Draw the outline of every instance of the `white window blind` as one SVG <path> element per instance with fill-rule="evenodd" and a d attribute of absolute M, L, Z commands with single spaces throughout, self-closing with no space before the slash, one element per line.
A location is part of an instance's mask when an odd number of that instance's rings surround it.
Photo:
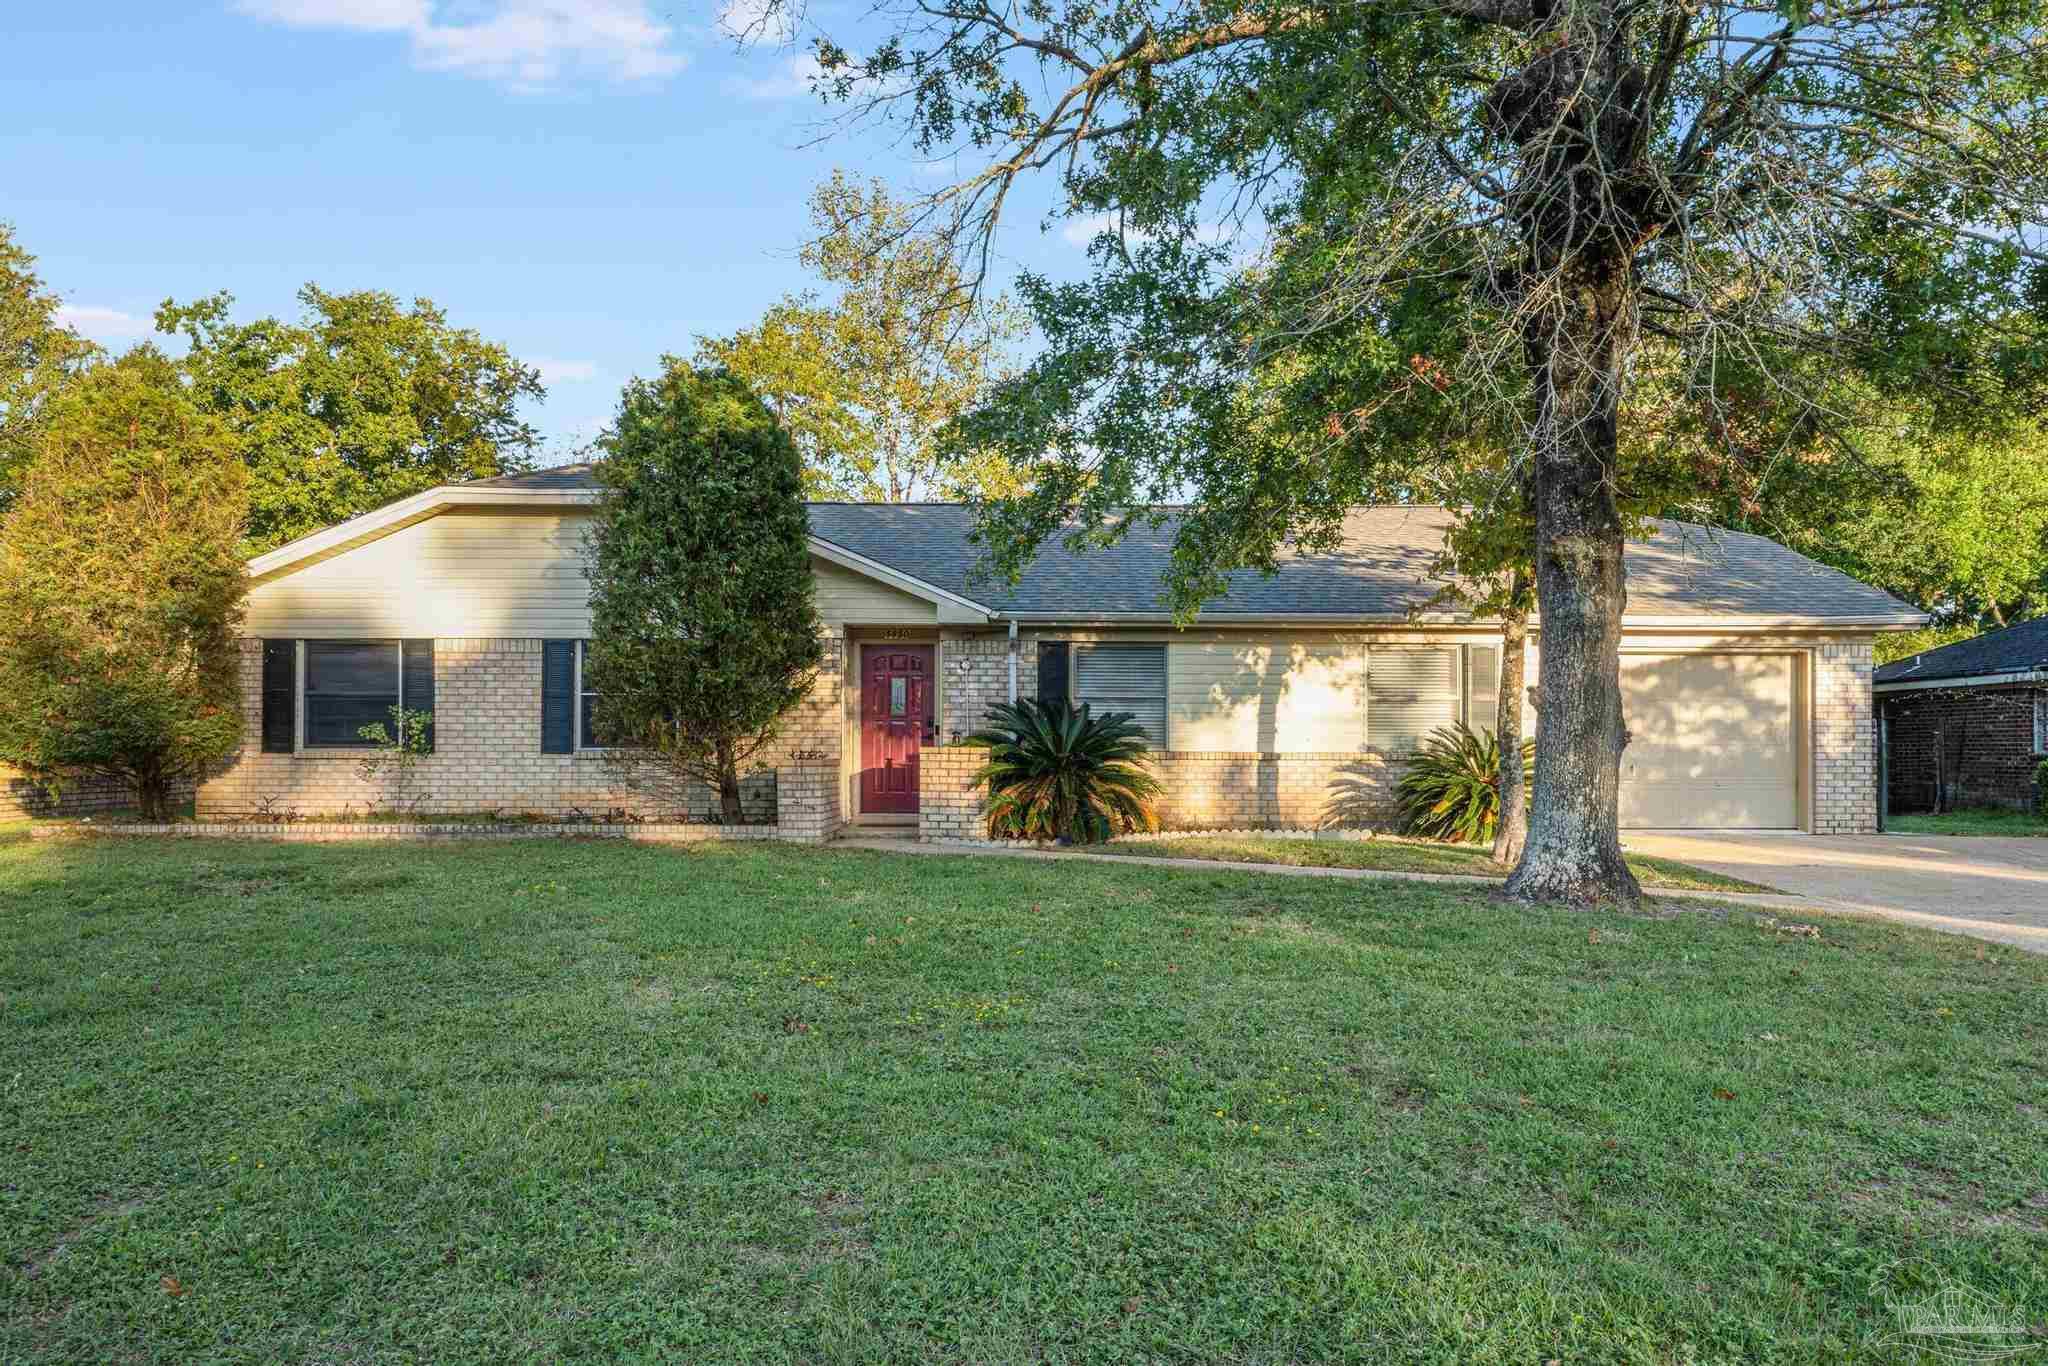
<path fill-rule="evenodd" d="M 1474 645 L 1466 647 L 1466 724 L 1477 733 L 1497 730 L 1500 648 L 1494 646 Z"/>
<path fill-rule="evenodd" d="M 2048 754 L 2048 692 L 2036 697 L 2034 707 L 2034 728 L 2033 751 L 2037 754 Z"/>
<path fill-rule="evenodd" d="M 1412 753 L 1433 730 L 1456 722 L 1460 711 L 1458 652 L 1455 648 L 1419 649 L 1373 649 L 1368 662 L 1367 736 L 1370 749 L 1395 756 Z"/>
<path fill-rule="evenodd" d="M 1090 705 L 1095 715 L 1117 712 L 1130 712 L 1154 748 L 1165 748 L 1167 735 L 1166 648 L 1162 645 L 1085 645 L 1074 649 L 1074 701 Z"/>

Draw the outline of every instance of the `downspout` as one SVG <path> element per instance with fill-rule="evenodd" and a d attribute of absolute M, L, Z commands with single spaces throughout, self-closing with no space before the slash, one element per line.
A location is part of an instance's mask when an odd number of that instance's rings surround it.
<path fill-rule="evenodd" d="M 1019 645 L 1017 620 L 1013 617 L 1009 622 L 1008 631 L 1008 700 L 1012 705 L 1017 701 L 1018 689 L 1018 655 Z"/>

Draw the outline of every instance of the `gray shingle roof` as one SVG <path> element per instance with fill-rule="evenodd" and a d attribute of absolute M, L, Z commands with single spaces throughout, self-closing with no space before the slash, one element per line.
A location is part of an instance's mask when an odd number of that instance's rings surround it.
<path fill-rule="evenodd" d="M 1176 530 L 1171 516 L 1157 526 L 1144 517 L 1113 547 L 1076 554 L 1057 541 L 1047 543 L 1015 588 L 980 574 L 981 552 L 969 539 L 974 513 L 962 504 L 810 504 L 812 532 L 823 540 L 1000 612 L 1079 619 L 1165 613 L 1160 589 Z M 1627 547 L 1629 616 L 1918 622 L 1917 610 L 1881 591 L 1759 536 L 1666 521 L 1654 539 Z M 1427 603 L 1444 583 L 1429 573 L 1450 517 L 1441 507 L 1360 508 L 1348 515 L 1342 547 L 1330 554 L 1286 556 L 1271 577 L 1247 570 L 1231 575 L 1227 595 L 1206 605 L 1205 615 L 1308 615 L 1344 618 L 1396 618 Z M 596 488 L 589 465 L 479 481 L 486 486 L 557 490 Z"/>
<path fill-rule="evenodd" d="M 1876 671 L 1875 682 L 1907 682 L 2048 670 L 2048 617 L 2010 626 L 1895 662 Z"/>

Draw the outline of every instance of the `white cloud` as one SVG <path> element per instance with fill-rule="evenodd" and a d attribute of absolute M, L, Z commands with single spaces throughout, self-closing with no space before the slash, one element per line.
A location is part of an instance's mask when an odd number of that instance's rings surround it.
<path fill-rule="evenodd" d="M 677 73 L 688 59 L 670 46 L 675 30 L 655 18 L 644 0 L 481 0 L 461 6 L 444 0 L 237 0 L 237 8 L 253 17 L 296 27 L 405 35 L 415 64 L 427 70 L 445 71 L 497 81 L 522 90 L 542 89 L 571 74 L 622 82 L 648 81 Z"/>
<path fill-rule="evenodd" d="M 598 369 L 595 363 L 588 361 L 567 360 L 547 358 L 535 358 L 530 363 L 538 372 L 543 383 L 547 385 L 582 383 L 591 381 L 597 377 Z"/>
<path fill-rule="evenodd" d="M 91 339 L 99 341 L 131 340 L 147 336 L 154 332 L 153 319 L 105 306 L 64 304 L 56 310 L 55 319 L 60 326 L 68 327 Z"/>
<path fill-rule="evenodd" d="M 370 31 L 406 31 L 427 25 L 430 20 L 428 0 L 238 0 L 237 9 L 250 16 L 299 27 L 326 27 Z"/>
<path fill-rule="evenodd" d="M 726 84 L 730 92 L 754 99 L 775 100 L 798 98 L 811 94 L 813 80 L 822 74 L 822 68 L 816 57 L 809 54 L 802 54 L 789 58 L 780 72 L 761 78 L 732 77 Z"/>
<path fill-rule="evenodd" d="M 794 0 L 721 0 L 716 19 L 718 30 L 727 37 L 748 43 L 789 43 L 795 36 Z"/>

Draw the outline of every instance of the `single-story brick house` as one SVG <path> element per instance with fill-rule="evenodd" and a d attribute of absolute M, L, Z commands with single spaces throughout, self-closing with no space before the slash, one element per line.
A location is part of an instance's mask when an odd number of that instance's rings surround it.
<path fill-rule="evenodd" d="M 2038 618 L 1891 663 L 1876 671 L 1874 686 L 1888 733 L 1888 792 L 1892 810 L 1918 811 L 1967 805 L 2025 806 L 2031 801 L 2034 769 L 2048 754 L 2048 620 Z"/>
<path fill-rule="evenodd" d="M 956 505 L 811 505 L 817 601 L 829 649 L 815 692 L 787 726 L 778 771 L 749 781 L 750 810 L 773 811 L 777 784 L 808 783 L 803 804 L 815 825 L 915 823 L 931 772 L 965 768 L 918 756 L 978 726 L 993 702 L 1054 692 L 1137 714 L 1155 740 L 1169 827 L 1319 826 L 1384 821 L 1401 759 L 1432 729 L 1461 718 L 1486 727 L 1494 714 L 1500 642 L 1493 624 L 1429 606 L 1441 585 L 1430 573 L 1448 518 L 1436 507 L 1359 509 L 1336 553 L 1288 556 L 1276 575 L 1239 574 L 1189 629 L 1176 629 L 1159 596 L 1172 530 L 1139 526 L 1116 548 L 1080 555 L 1049 545 L 1014 589 L 979 577 L 969 510 Z M 356 728 L 399 701 L 435 712 L 436 752 L 425 763 L 431 810 L 645 810 L 650 799 L 616 789 L 589 732 L 578 645 L 589 629 L 582 540 L 599 489 L 587 465 L 436 488 L 253 559 L 243 659 L 249 744 L 198 796 L 201 813 L 247 812 L 264 803 L 324 815 L 377 800 L 357 776 Z M 1624 682 L 1633 737 L 1623 765 L 1623 821 L 1633 827 L 1789 828 L 1825 833 L 1872 830 L 1876 814 L 1870 681 L 1874 632 L 1918 626 L 1922 615 L 1891 597 L 1764 539 L 1673 523 L 1629 550 Z"/>

